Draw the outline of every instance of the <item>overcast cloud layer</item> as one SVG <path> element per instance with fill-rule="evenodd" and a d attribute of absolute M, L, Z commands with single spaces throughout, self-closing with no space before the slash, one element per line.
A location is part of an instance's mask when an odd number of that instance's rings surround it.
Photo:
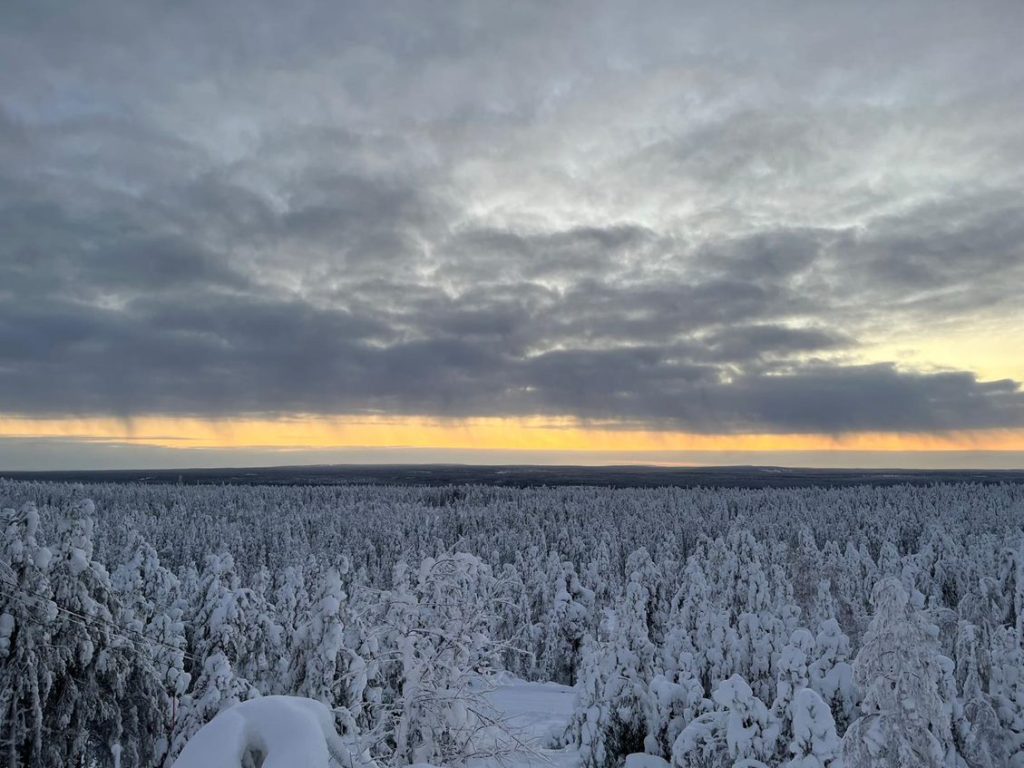
<path fill-rule="evenodd" d="M 57 415 L 372 413 L 456 416 L 559 415 L 704 432 L 924 431 L 1024 426 L 1024 397 L 1015 381 L 982 382 L 971 370 L 914 370 L 862 356 L 865 344 L 977 319 L 1020 318 L 1024 280 L 1024 2 L 882 2 L 620 3 L 104 3 L 5 3 L 0 10 L 0 414 Z"/>

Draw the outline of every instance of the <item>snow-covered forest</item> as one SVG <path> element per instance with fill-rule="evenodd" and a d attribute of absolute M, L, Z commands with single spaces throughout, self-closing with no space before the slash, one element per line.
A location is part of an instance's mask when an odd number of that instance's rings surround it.
<path fill-rule="evenodd" d="M 253 701 L 312 701 L 314 719 L 327 717 L 332 765 L 503 765 L 530 756 L 590 768 L 629 765 L 719 766 L 993 768 L 1024 765 L 1024 486 L 1011 485 L 769 490 L 322 486 L 292 487 L 81 485 L 0 481 L 0 753 L 10 766 L 171 766 L 202 727 L 227 708 L 279 729 Z M 573 712 L 542 743 L 525 741 L 488 694 L 507 681 L 572 687 Z"/>

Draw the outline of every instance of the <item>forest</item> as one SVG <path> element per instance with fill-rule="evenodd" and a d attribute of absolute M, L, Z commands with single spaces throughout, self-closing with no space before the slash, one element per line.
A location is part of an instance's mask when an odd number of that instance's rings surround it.
<path fill-rule="evenodd" d="M 0 758 L 12 766 L 183 766 L 192 739 L 220 713 L 285 696 L 308 699 L 331 718 L 330 764 L 366 768 L 412 765 L 499 766 L 556 753 L 582 768 L 671 765 L 680 768 L 999 768 L 1024 766 L 1024 485 L 973 483 L 776 489 L 429 486 L 279 486 L 92 484 L 0 481 Z M 507 680 L 558 684 L 572 690 L 572 713 L 546 744 L 526 744 L 493 708 L 487 691 Z"/>

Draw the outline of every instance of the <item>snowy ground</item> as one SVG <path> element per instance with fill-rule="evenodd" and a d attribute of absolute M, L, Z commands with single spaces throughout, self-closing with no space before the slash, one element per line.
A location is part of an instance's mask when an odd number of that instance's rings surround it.
<path fill-rule="evenodd" d="M 506 723 L 518 738 L 535 750 L 535 754 L 516 755 L 507 761 L 507 765 L 522 768 L 533 766 L 546 766 L 550 768 L 576 768 L 578 761 L 575 749 L 552 749 L 551 745 L 557 741 L 564 731 L 572 714 L 574 695 L 573 689 L 556 683 L 526 682 L 511 676 L 501 676 L 496 687 L 486 695 L 491 704 L 506 719 Z"/>
<path fill-rule="evenodd" d="M 174 764 L 174 768 L 231 768 L 244 761 L 242 756 L 254 751 L 264 757 L 267 764 L 314 767 L 331 765 L 329 755 L 345 755 L 348 746 L 334 732 L 334 717 L 323 704 L 306 698 L 285 696 L 268 696 L 238 704 L 222 712 L 192 738 Z M 507 735 L 524 747 L 521 751 L 500 757 L 468 761 L 471 768 L 529 768 L 534 765 L 549 768 L 577 768 L 578 761 L 575 749 L 554 748 L 568 723 L 573 709 L 574 691 L 569 687 L 553 683 L 532 683 L 502 674 L 494 688 L 485 694 L 505 730 L 500 739 L 508 744 Z"/>

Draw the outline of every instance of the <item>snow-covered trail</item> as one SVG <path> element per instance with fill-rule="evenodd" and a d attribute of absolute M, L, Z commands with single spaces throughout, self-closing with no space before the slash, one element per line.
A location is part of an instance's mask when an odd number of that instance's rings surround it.
<path fill-rule="evenodd" d="M 528 682 L 509 676 L 502 676 L 497 685 L 485 695 L 494 708 L 506 719 L 506 723 L 521 740 L 535 750 L 536 754 L 523 753 L 511 756 L 505 763 L 514 768 L 530 768 L 534 766 L 552 768 L 578 768 L 578 755 L 573 748 L 554 749 L 550 748 L 563 733 L 571 717 L 575 694 L 573 689 L 567 686 L 549 682 Z"/>

